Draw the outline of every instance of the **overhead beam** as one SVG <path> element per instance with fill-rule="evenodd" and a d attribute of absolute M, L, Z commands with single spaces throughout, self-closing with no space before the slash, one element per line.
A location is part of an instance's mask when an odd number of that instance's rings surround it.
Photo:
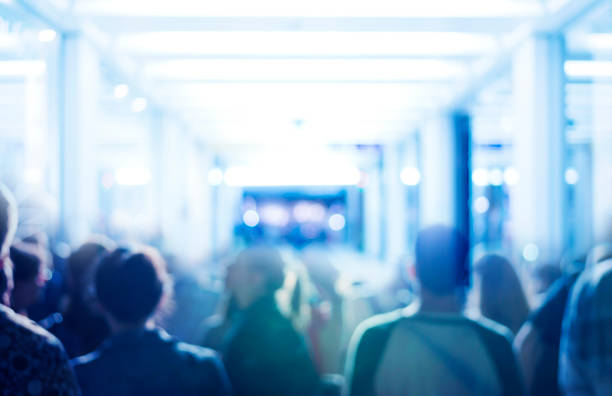
<path fill-rule="evenodd" d="M 509 17 L 446 17 L 442 18 L 420 17 L 380 17 L 376 18 L 356 17 L 210 17 L 186 16 L 182 17 L 172 16 L 133 16 L 107 15 L 103 16 L 89 15 L 90 19 L 96 23 L 101 29 L 119 34 L 128 33 L 166 31 L 280 31 L 371 32 L 453 32 L 498 34 L 513 31 L 525 18 Z"/>
<path fill-rule="evenodd" d="M 63 35 L 80 35 L 89 42 L 102 57 L 107 67 L 126 83 L 130 85 L 133 91 L 138 92 L 147 99 L 154 107 L 159 108 L 169 109 L 155 92 L 150 89 L 148 84 L 133 66 L 133 62 L 125 56 L 118 55 L 112 50 L 110 41 L 106 33 L 100 30 L 93 24 L 81 21 L 79 17 L 70 12 L 64 11 L 54 6 L 47 1 L 33 0 L 15 0 L 15 4 L 25 12 L 47 24 L 51 28 Z M 183 123 L 179 115 L 175 113 L 168 113 L 167 115 L 176 119 Z"/>
<path fill-rule="evenodd" d="M 477 71 L 469 78 L 455 88 L 453 100 L 442 106 L 440 110 L 447 111 L 465 106 L 482 88 L 492 82 L 506 71 L 508 71 L 512 61 L 513 55 L 523 43 L 537 33 L 556 33 L 566 28 L 577 20 L 605 2 L 607 0 L 573 0 L 567 2 L 554 12 L 521 25 L 505 43 L 495 56 L 485 60 L 473 69 Z"/>

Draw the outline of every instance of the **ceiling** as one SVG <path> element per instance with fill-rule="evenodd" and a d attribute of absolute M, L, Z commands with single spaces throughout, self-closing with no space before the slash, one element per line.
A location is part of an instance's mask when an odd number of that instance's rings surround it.
<path fill-rule="evenodd" d="M 186 0 L 162 1 L 140 0 L 46 0 L 50 5 L 73 16 L 103 39 L 110 54 L 121 60 L 163 107 L 178 115 L 206 142 L 220 144 L 274 142 L 304 138 L 325 143 L 378 143 L 397 140 L 414 130 L 416 124 L 433 110 L 452 102 L 459 90 L 487 60 L 494 58 L 523 25 L 552 14 L 570 2 L 563 0 L 431 0 L 425 2 L 380 0 L 312 0 L 307 2 L 290 0 L 242 0 L 220 1 Z"/>

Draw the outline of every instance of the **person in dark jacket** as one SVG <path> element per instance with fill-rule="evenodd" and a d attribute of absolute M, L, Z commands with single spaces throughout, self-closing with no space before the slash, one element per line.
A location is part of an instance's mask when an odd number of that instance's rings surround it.
<path fill-rule="evenodd" d="M 241 309 L 226 337 L 223 349 L 223 358 L 233 387 L 238 396 L 249 395 L 280 395 L 309 396 L 317 394 L 321 391 L 321 382 L 303 337 L 294 327 L 292 321 L 281 312 L 274 295 L 283 285 L 285 277 L 284 263 L 279 253 L 271 248 L 256 247 L 244 250 L 228 268 L 227 287 Z"/>
<path fill-rule="evenodd" d="M 163 303 L 170 285 L 164 262 L 156 251 L 150 248 L 135 250 L 118 248 L 102 260 L 96 275 L 96 294 L 113 334 L 98 350 L 73 360 L 74 369 L 84 396 L 95 395 L 113 395 L 117 396 L 140 395 L 206 395 L 225 396 L 231 393 L 226 374 L 214 351 L 181 342 L 153 326 L 151 318 Z"/>
<path fill-rule="evenodd" d="M 110 329 L 106 320 L 98 309 L 93 292 L 93 285 L 96 268 L 102 257 L 110 253 L 113 247 L 113 242 L 101 236 L 96 236 L 85 243 L 69 256 L 67 260 L 67 277 L 68 295 L 67 303 L 60 314 L 60 319 L 50 327 L 49 331 L 59 338 L 71 358 L 94 352 L 110 334 Z"/>

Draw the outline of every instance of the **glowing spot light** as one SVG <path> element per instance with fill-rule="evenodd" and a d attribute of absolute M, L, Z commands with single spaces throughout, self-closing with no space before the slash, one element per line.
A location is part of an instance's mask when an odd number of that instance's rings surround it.
<path fill-rule="evenodd" d="M 345 225 L 346 225 L 346 221 L 344 216 L 340 214 L 335 214 L 329 217 L 328 223 L 331 230 L 335 231 L 339 231 L 343 229 L 344 229 Z"/>
<path fill-rule="evenodd" d="M 254 210 L 250 209 L 252 210 L 247 210 L 243 215 L 243 221 L 245 225 L 252 228 L 257 226 L 259 223 L 259 217 L 258 213 Z"/>
<path fill-rule="evenodd" d="M 290 217 L 289 213 L 286 208 L 281 205 L 275 204 L 269 204 L 260 209 L 261 215 L 261 220 L 265 223 L 278 227 L 284 227 L 288 225 L 290 221 Z"/>
<path fill-rule="evenodd" d="M 490 208 L 490 204 L 489 200 L 485 197 L 483 196 L 479 196 L 474 202 L 474 209 L 477 213 L 482 214 L 486 213 L 489 209 Z"/>
<path fill-rule="evenodd" d="M 114 87 L 114 95 L 116 99 L 122 99 L 126 97 L 129 93 L 129 87 L 125 84 L 119 84 Z"/>
<path fill-rule="evenodd" d="M 43 29 L 45 30 L 41 30 L 38 34 L 38 38 L 40 42 L 42 42 L 46 43 L 54 41 L 57 35 L 57 33 L 52 29 Z"/>
<path fill-rule="evenodd" d="M 115 179 L 117 184 L 125 186 L 140 186 L 148 184 L 151 180 L 152 176 L 150 170 L 146 168 L 120 168 L 115 171 Z"/>
<path fill-rule="evenodd" d="M 421 175 L 418 169 L 414 167 L 406 167 L 401 171 L 400 178 L 402 183 L 408 186 L 415 186 L 419 184 L 421 179 Z"/>
<path fill-rule="evenodd" d="M 147 100 L 144 98 L 137 98 L 132 101 L 131 107 L 133 112 L 140 112 L 144 111 L 147 107 Z"/>
<path fill-rule="evenodd" d="M 223 183 L 224 176 L 223 172 L 221 169 L 217 168 L 212 168 L 208 173 L 208 183 L 212 186 L 218 186 Z"/>
<path fill-rule="evenodd" d="M 42 183 L 44 178 L 43 172 L 39 169 L 37 169 L 29 168 L 24 171 L 24 181 L 29 184 L 37 185 Z"/>
<path fill-rule="evenodd" d="M 579 174 L 577 170 L 573 168 L 569 168 L 565 171 L 565 175 L 564 175 L 566 183 L 569 185 L 574 185 L 578 183 L 579 179 Z"/>
<path fill-rule="evenodd" d="M 496 186 L 500 186 L 503 184 L 504 180 L 504 175 L 501 169 L 493 169 L 489 174 L 490 181 L 491 185 Z"/>
<path fill-rule="evenodd" d="M 480 186 L 485 186 L 489 185 L 490 180 L 489 177 L 489 173 L 487 169 L 481 168 L 477 168 L 479 169 L 475 169 L 472 173 L 472 181 L 475 185 Z"/>
<path fill-rule="evenodd" d="M 505 169 L 503 177 L 506 184 L 511 186 L 514 185 L 518 184 L 520 177 L 520 176 L 517 170 L 511 167 L 509 167 Z"/>
<path fill-rule="evenodd" d="M 526 261 L 531 262 L 535 262 L 539 257 L 539 249 L 537 245 L 533 243 L 529 243 L 524 247 L 523 252 L 523 257 Z"/>

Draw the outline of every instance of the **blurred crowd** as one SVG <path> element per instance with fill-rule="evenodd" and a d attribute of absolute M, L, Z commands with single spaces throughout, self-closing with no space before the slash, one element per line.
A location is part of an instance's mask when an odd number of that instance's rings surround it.
<path fill-rule="evenodd" d="M 297 252 L 257 244 L 215 262 L 220 277 L 215 281 L 206 266 L 203 275 L 180 267 L 174 260 L 145 245 L 115 242 L 104 236 L 95 236 L 65 256 L 56 253 L 43 232 L 16 238 L 18 215 L 12 192 L 0 184 L 0 395 L 390 395 L 612 395 L 612 246 L 599 245 L 582 257 L 565 257 L 558 263 L 536 266 L 526 277 L 509 259 L 491 253 L 471 260 L 470 244 L 456 229 L 440 225 L 424 228 L 418 235 L 413 257 L 400 262 L 386 284 L 375 287 L 347 278 L 324 250 L 307 249 Z"/>

